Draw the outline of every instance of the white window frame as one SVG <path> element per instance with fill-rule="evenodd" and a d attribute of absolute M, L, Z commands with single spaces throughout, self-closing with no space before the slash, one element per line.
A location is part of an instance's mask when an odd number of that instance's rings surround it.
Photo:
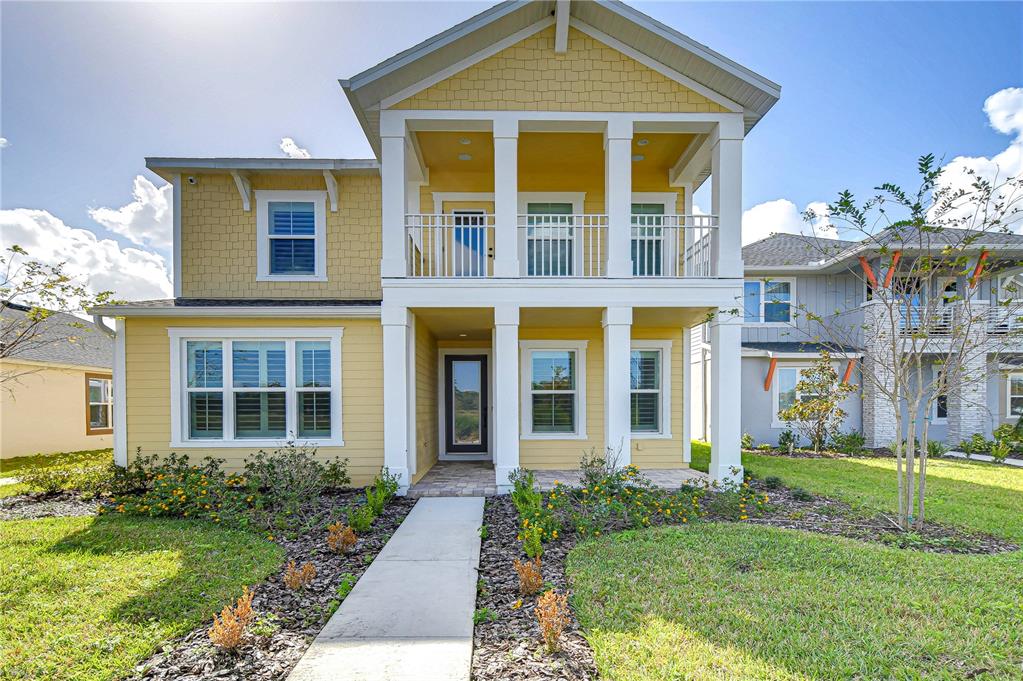
<path fill-rule="evenodd" d="M 170 448 L 240 448 L 278 447 L 290 440 L 316 447 L 344 447 L 342 425 L 342 349 L 343 327 L 199 328 L 170 327 L 168 331 L 170 346 L 171 426 Z M 284 438 L 234 438 L 234 393 L 242 390 L 232 388 L 232 366 L 231 343 L 235 340 L 285 340 L 286 356 L 287 386 L 285 390 L 287 409 L 286 434 Z M 190 438 L 188 432 L 187 341 L 218 341 L 222 343 L 224 365 L 222 387 L 199 392 L 223 392 L 223 435 L 222 439 L 202 438 Z M 331 381 L 331 436 L 327 438 L 298 438 L 298 400 L 295 343 L 301 341 L 330 341 L 332 372 Z"/>
<path fill-rule="evenodd" d="M 793 311 L 796 305 L 796 293 L 797 289 L 796 278 L 792 277 L 745 277 L 744 284 L 741 309 L 743 314 L 743 325 L 759 328 L 782 327 L 790 327 L 793 323 Z M 765 288 L 765 282 L 780 283 L 790 283 L 790 311 L 789 320 L 785 322 L 765 322 L 765 305 L 766 301 Z M 746 282 L 757 282 L 760 286 L 760 304 L 758 321 L 746 321 L 745 316 L 745 286 Z"/>
<path fill-rule="evenodd" d="M 257 240 L 256 248 L 257 266 L 257 281 L 303 282 L 327 282 L 326 259 L 326 208 L 327 192 L 318 190 L 301 191 L 295 190 L 255 190 L 256 206 Z M 315 246 L 314 250 L 315 270 L 313 274 L 271 274 L 269 258 L 269 209 L 267 205 L 271 202 L 312 202 L 314 206 Z"/>
<path fill-rule="evenodd" d="M 1005 404 L 1006 412 L 1005 417 L 1006 419 L 1017 418 L 1012 412 L 1012 402 L 1013 396 L 1011 391 L 1012 387 L 1012 382 L 1014 378 L 1021 380 L 1023 380 L 1023 372 L 1011 372 L 1007 374 L 1006 381 L 1006 400 Z"/>
<path fill-rule="evenodd" d="M 672 340 L 632 340 L 631 350 L 660 350 L 660 379 L 661 387 L 659 391 L 661 396 L 660 414 L 660 431 L 631 431 L 632 439 L 672 439 L 671 422 L 672 409 L 671 400 L 671 380 L 672 346 Z M 630 410 L 632 390 L 630 385 Z M 630 373 L 631 371 L 631 352 L 630 354 Z"/>
<path fill-rule="evenodd" d="M 791 422 L 783 420 L 778 416 L 780 409 L 780 377 L 783 370 L 795 369 L 797 373 L 796 380 L 797 385 L 798 385 L 802 371 L 812 368 L 813 364 L 805 363 L 792 364 L 790 363 L 782 364 L 779 362 L 776 368 L 774 377 L 772 383 L 772 428 L 789 428 Z M 799 400 L 801 396 L 797 387 L 796 394 L 796 399 Z"/>
<path fill-rule="evenodd" d="M 86 384 L 86 435 L 102 435 L 113 434 L 113 380 L 112 375 L 86 372 L 85 376 Z M 93 402 L 91 398 L 91 384 L 94 380 L 105 384 L 105 392 L 109 401 Z M 92 426 L 91 413 L 93 406 L 101 406 L 105 407 L 107 422 L 107 426 Z"/>
<path fill-rule="evenodd" d="M 586 349 L 589 341 L 581 340 L 551 340 L 549 341 L 520 341 L 520 407 L 521 417 L 520 440 L 588 440 L 586 433 Z M 533 433 L 532 428 L 532 352 L 548 350 L 572 351 L 576 353 L 575 421 L 576 433 Z"/>

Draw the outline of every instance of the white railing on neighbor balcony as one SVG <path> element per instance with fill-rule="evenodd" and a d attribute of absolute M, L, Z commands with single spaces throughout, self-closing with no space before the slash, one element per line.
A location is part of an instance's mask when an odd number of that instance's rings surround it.
<path fill-rule="evenodd" d="M 1018 335 L 1023 339 L 1023 301 L 1012 301 L 1007 305 L 1003 304 L 993 305 L 986 311 L 986 325 L 988 334 L 997 336 Z"/>
<path fill-rule="evenodd" d="M 716 238 L 718 222 L 716 216 L 704 215 L 655 215 L 644 214 L 631 216 L 631 246 L 632 274 L 636 277 L 710 277 L 717 274 L 713 256 L 713 245 Z"/>
<path fill-rule="evenodd" d="M 494 215 L 467 214 L 409 214 L 405 215 L 406 235 L 406 259 L 408 275 L 414 277 L 492 277 L 492 252 L 494 241 Z"/>
<path fill-rule="evenodd" d="M 605 277 L 606 273 L 608 219 L 606 215 L 590 214 L 531 214 L 518 216 L 520 269 L 525 277 Z"/>

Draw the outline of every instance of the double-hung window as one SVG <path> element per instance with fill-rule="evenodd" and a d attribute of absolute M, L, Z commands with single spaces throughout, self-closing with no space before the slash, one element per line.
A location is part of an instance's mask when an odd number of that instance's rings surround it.
<path fill-rule="evenodd" d="M 313 191 L 256 191 L 258 237 L 257 248 L 257 280 L 304 281 L 326 281 L 325 192 Z"/>
<path fill-rule="evenodd" d="M 947 423 L 948 409 L 948 401 L 946 392 L 942 392 L 936 395 L 933 403 L 932 422 L 943 423 Z M 942 373 L 940 368 L 934 366 L 933 370 L 933 382 L 936 386 L 942 382 Z"/>
<path fill-rule="evenodd" d="M 791 323 L 794 282 L 790 279 L 777 279 L 775 280 L 745 280 L 744 285 L 744 322 L 749 323 Z"/>
<path fill-rule="evenodd" d="M 529 202 L 527 206 L 527 242 L 526 249 L 527 275 L 532 276 L 575 276 L 576 238 L 572 203 L 546 202 Z"/>
<path fill-rule="evenodd" d="M 649 436 L 670 436 L 670 341 L 634 341 L 632 345 L 630 367 L 630 416 L 632 433 L 638 437 Z"/>
<path fill-rule="evenodd" d="M 541 439 L 585 438 L 585 342 L 562 341 L 540 342 L 522 342 L 523 398 L 523 436 Z"/>
<path fill-rule="evenodd" d="M 172 391 L 176 393 L 172 408 L 173 446 L 272 446 L 288 440 L 335 446 L 342 446 L 340 410 L 341 329 L 273 329 L 220 330 L 194 329 L 171 329 L 172 357 Z"/>
<path fill-rule="evenodd" d="M 1011 373 L 1008 378 L 1008 401 L 1007 408 L 1009 416 L 1018 417 L 1023 416 L 1023 373 Z"/>
<path fill-rule="evenodd" d="M 780 418 L 779 413 L 796 404 L 813 398 L 814 394 L 801 391 L 798 387 L 803 372 L 810 369 L 806 367 L 788 367 L 778 366 L 777 371 L 777 376 L 774 394 L 774 404 L 773 427 L 783 427 L 787 424 Z"/>
<path fill-rule="evenodd" d="M 86 374 L 86 386 L 87 414 L 86 435 L 93 435 L 108 434 L 112 432 L 112 380 L 109 376 L 90 374 Z"/>

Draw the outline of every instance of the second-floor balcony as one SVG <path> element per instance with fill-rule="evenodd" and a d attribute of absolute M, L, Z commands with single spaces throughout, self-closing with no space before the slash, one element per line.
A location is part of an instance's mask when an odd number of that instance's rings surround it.
<path fill-rule="evenodd" d="M 899 310 L 899 331 L 902 336 L 921 335 L 939 338 L 957 336 L 972 332 L 981 332 L 990 336 L 1023 338 L 1023 303 L 1014 303 L 994 305 L 985 301 L 978 303 L 974 301 L 969 310 L 957 312 L 958 305 L 950 304 L 930 314 L 922 308 L 913 307 Z"/>
<path fill-rule="evenodd" d="M 718 222 L 716 216 L 632 214 L 629 225 L 618 226 L 611 224 L 606 214 L 530 214 L 518 214 L 515 226 L 519 276 L 530 278 L 599 278 L 608 276 L 609 248 L 609 230 L 626 229 L 630 231 L 629 243 L 632 278 L 655 278 L 714 277 L 717 273 L 714 259 Z M 494 215 L 466 212 L 450 214 L 409 214 L 405 216 L 407 276 L 425 278 L 483 278 L 495 276 L 493 260 L 502 255 L 495 251 L 497 226 Z"/>

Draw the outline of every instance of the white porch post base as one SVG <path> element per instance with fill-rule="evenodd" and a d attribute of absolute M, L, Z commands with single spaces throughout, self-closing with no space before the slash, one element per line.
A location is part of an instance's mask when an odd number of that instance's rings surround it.
<path fill-rule="evenodd" d="M 710 326 L 712 362 L 711 369 L 711 454 L 709 473 L 714 481 L 725 483 L 741 483 L 744 474 L 741 457 L 741 411 L 738 407 L 741 403 L 741 320 L 724 310 L 719 310 L 717 316 Z"/>
<path fill-rule="evenodd" d="M 617 460 L 620 465 L 625 466 L 631 464 L 631 430 L 630 405 L 631 385 L 630 380 L 632 307 L 614 307 L 605 309 L 603 315 L 605 368 L 605 446 L 608 452 L 618 453 Z"/>
<path fill-rule="evenodd" d="M 519 341 L 518 336 L 519 308 L 513 304 L 494 308 L 495 327 L 493 332 L 494 376 L 494 387 L 493 430 L 495 482 L 499 494 L 504 494 L 511 490 L 510 474 L 519 467 Z"/>
<path fill-rule="evenodd" d="M 410 481 L 408 465 L 408 373 L 409 311 L 405 306 L 384 306 L 382 310 L 384 389 L 384 465 L 392 475 L 397 476 L 399 487 L 398 495 L 404 496 L 408 492 Z"/>

